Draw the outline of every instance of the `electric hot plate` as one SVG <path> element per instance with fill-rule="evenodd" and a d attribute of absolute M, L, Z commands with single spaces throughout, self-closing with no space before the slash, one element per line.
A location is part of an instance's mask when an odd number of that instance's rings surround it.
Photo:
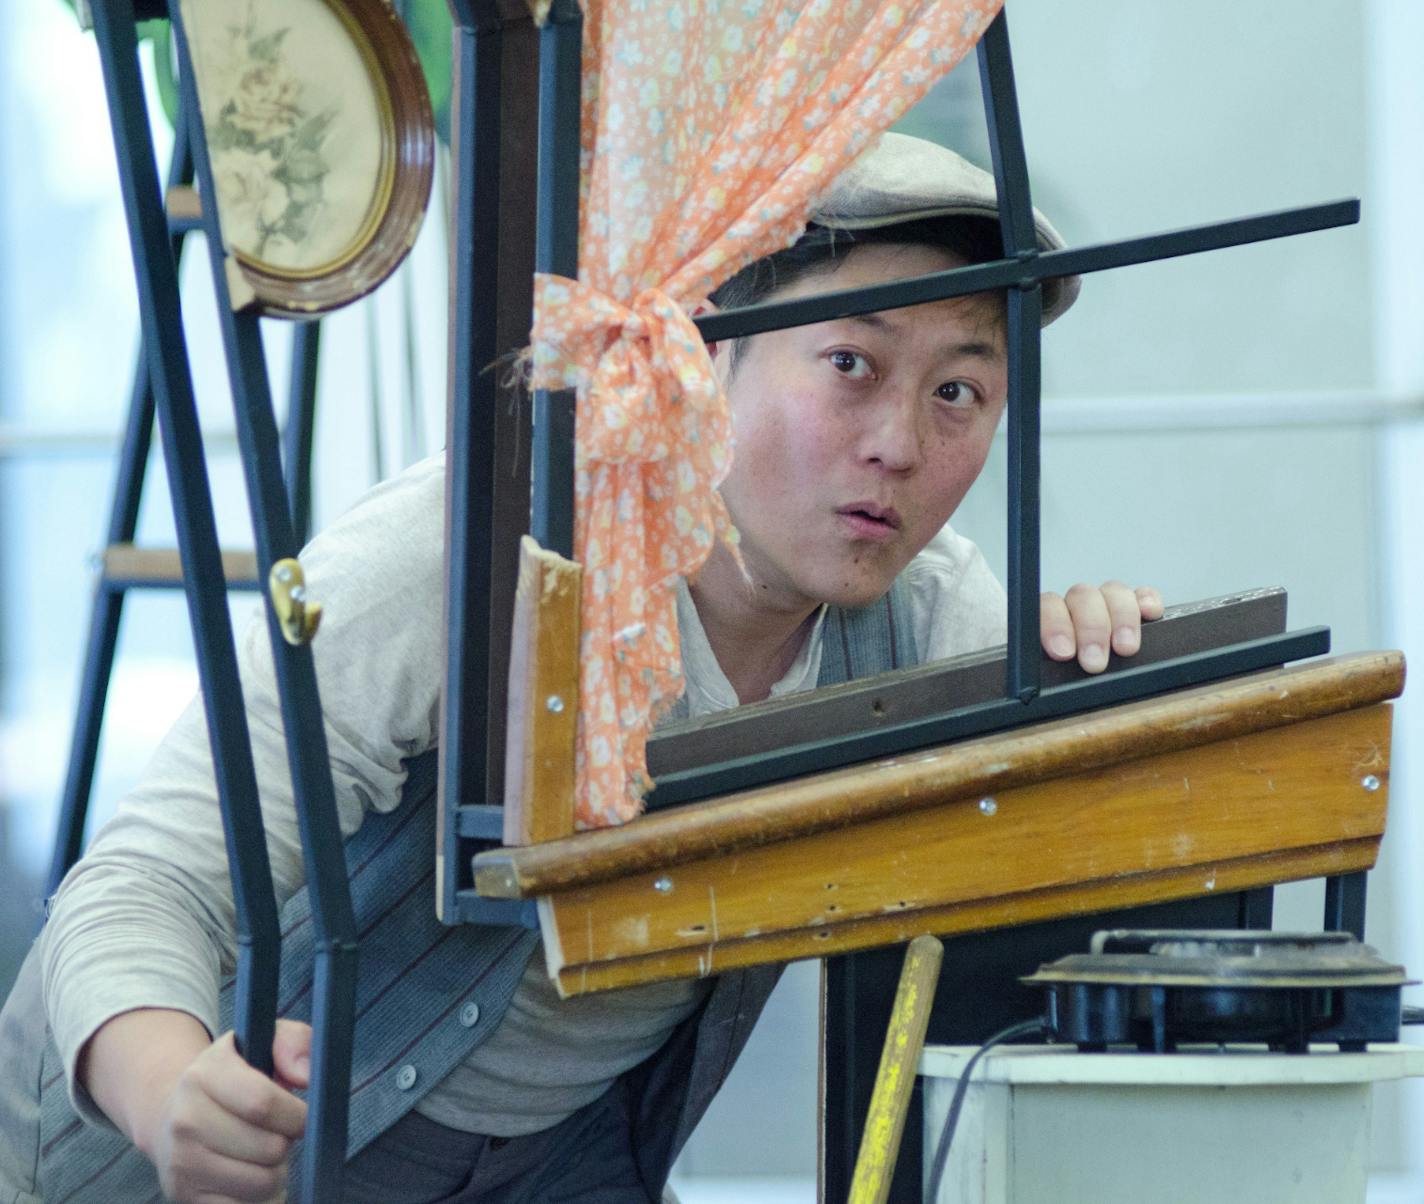
<path fill-rule="evenodd" d="M 1242 930 L 1115 930 L 1095 933 L 1089 953 L 1070 955 L 1045 965 L 1021 981 L 1047 991 L 1046 1023 L 1057 1039 L 1091 1052 L 1126 1043 L 1159 1054 L 1189 1043 L 1263 1043 L 1273 1050 L 1305 1054 L 1311 1044 L 1335 1044 L 1343 1051 L 1363 1051 L 1369 1042 L 1398 1041 L 1404 968 L 1387 963 L 1348 932 L 1298 933 Z"/>

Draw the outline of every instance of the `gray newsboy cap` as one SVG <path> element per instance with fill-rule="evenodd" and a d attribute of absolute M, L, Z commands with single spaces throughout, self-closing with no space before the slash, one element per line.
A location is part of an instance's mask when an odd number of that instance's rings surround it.
<path fill-rule="evenodd" d="M 851 231 L 885 227 L 906 222 L 949 216 L 968 216 L 998 222 L 998 208 L 994 178 L 949 149 L 920 138 L 887 131 L 837 178 L 811 214 L 811 221 L 823 226 Z M 1043 325 L 1047 325 L 1071 307 L 1080 290 L 1081 277 L 1073 276 L 1044 281 Z M 1033 217 L 1040 250 L 1062 249 L 1064 241 L 1045 216 L 1035 208 Z"/>

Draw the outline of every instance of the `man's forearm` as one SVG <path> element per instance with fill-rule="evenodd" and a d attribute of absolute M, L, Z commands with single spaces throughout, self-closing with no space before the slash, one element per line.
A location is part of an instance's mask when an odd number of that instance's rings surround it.
<path fill-rule="evenodd" d="M 183 1071 L 212 1041 L 204 1026 L 188 1013 L 164 1009 L 140 1009 L 119 1014 L 102 1025 L 82 1048 L 76 1070 L 79 1082 L 116 1127 L 145 1154 L 151 1155 L 154 1129 L 167 1099 Z"/>

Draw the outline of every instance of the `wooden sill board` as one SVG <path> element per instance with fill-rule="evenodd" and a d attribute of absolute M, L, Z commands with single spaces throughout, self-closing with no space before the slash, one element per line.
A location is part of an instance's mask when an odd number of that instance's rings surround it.
<path fill-rule="evenodd" d="M 1402 689 L 1403 657 L 1382 652 L 1309 664 L 742 794 L 527 848 L 495 850 L 475 858 L 476 884 L 488 895 L 492 883 L 538 897 L 549 967 L 563 993 L 570 994 L 899 942 L 924 931 L 947 934 L 1366 868 L 1374 863 L 1386 818 L 1391 698 Z"/>

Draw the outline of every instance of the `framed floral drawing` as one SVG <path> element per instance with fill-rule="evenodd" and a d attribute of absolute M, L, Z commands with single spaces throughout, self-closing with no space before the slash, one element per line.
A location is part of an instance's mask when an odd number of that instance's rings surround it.
<path fill-rule="evenodd" d="M 240 279 L 232 280 L 234 304 L 255 303 L 272 316 L 309 317 L 342 306 L 370 292 L 396 268 L 414 243 L 428 202 L 434 163 L 434 122 L 421 68 L 404 25 L 383 0 L 182 0 L 182 18 L 199 94 L 224 242 Z"/>

